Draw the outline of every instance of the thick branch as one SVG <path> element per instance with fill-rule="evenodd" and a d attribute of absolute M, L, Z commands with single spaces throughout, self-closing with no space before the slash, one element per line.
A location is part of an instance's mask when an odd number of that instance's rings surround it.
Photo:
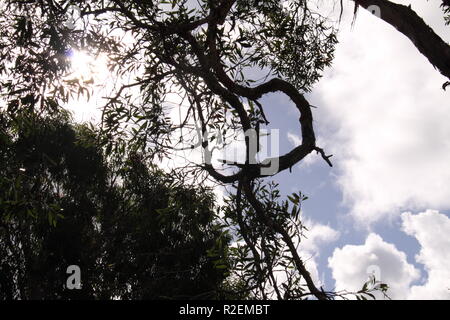
<path fill-rule="evenodd" d="M 390 24 L 411 40 L 416 47 L 429 61 L 437 69 L 445 76 L 450 79 L 450 46 L 429 27 L 419 15 L 409 7 L 391 2 L 386 0 L 352 0 L 358 5 L 360 5 L 366 9 L 370 9 L 369 7 L 374 5 L 380 8 L 381 19 Z"/>

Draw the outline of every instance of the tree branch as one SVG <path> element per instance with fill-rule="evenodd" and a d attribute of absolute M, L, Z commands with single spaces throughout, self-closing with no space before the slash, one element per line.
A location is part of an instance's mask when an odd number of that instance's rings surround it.
<path fill-rule="evenodd" d="M 319 300 L 328 300 L 326 293 L 318 289 L 315 285 L 310 274 L 307 270 L 304 264 L 297 251 L 297 249 L 287 231 L 280 225 L 271 219 L 266 215 L 264 206 L 261 203 L 256 197 L 254 193 L 253 189 L 248 179 L 243 179 L 242 183 L 243 185 L 243 190 L 245 194 L 247 199 L 256 212 L 258 218 L 268 227 L 275 231 L 281 235 L 283 240 L 289 248 L 289 252 L 291 253 L 295 263 L 297 269 L 301 275 L 304 279 L 308 288 L 313 295 Z"/>
<path fill-rule="evenodd" d="M 387 0 L 353 0 L 357 6 L 359 5 L 366 9 L 374 5 L 380 8 L 381 17 L 380 18 L 391 25 L 411 40 L 416 47 L 429 61 L 433 66 L 439 70 L 441 74 L 450 79 L 450 46 L 428 26 L 422 18 L 414 11 L 409 7 L 399 4 L 393 3 Z"/>

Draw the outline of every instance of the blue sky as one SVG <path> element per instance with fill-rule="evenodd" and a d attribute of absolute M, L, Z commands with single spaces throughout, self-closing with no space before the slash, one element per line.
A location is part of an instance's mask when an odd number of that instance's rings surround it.
<path fill-rule="evenodd" d="M 305 242 L 304 257 L 313 257 L 309 268 L 315 268 L 326 289 L 358 290 L 368 276 L 367 268 L 378 267 L 380 279 L 391 286 L 390 295 L 394 298 L 450 299 L 450 188 L 450 92 L 444 92 L 440 86 L 446 81 L 402 34 L 364 10 L 360 10 L 355 25 L 351 28 L 353 5 L 347 1 L 338 37 L 339 41 L 333 66 L 324 72 L 324 76 L 307 96 L 310 103 L 319 108 L 313 110 L 319 146 L 332 154 L 334 167 L 330 168 L 319 156 L 310 155 L 306 162 L 297 165 L 291 172 L 283 172 L 275 177 L 285 195 L 298 190 L 309 196 L 303 207 L 304 217 L 310 225 L 312 237 Z M 282 153 L 301 141 L 296 112 L 284 97 L 273 95 L 264 99 L 271 126 L 280 130 L 280 149 Z M 411 6 L 446 41 L 450 41 L 450 28 L 445 26 L 438 1 L 397 1 Z"/>
<path fill-rule="evenodd" d="M 339 40 L 333 65 L 325 71 L 323 77 L 306 96 L 312 105 L 317 106 L 313 111 L 319 147 L 323 147 L 327 154 L 332 154 L 333 169 L 313 153 L 289 171 L 278 174 L 272 179 L 278 182 L 284 195 L 299 191 L 310 197 L 303 205 L 303 217 L 310 230 L 300 250 L 315 278 L 328 290 L 336 289 L 359 290 L 368 277 L 368 270 L 376 269 L 380 280 L 391 286 L 390 297 L 398 299 L 450 299 L 450 125 L 450 90 L 443 91 L 441 87 L 446 80 L 418 51 L 409 40 L 389 25 L 360 8 L 355 25 L 351 27 L 353 1 L 344 1 L 344 15 L 340 25 Z M 297 111 L 286 97 L 274 94 L 266 96 L 261 100 L 271 124 L 269 128 L 280 130 L 279 153 L 285 153 L 301 142 Z M 450 26 L 445 26 L 439 0 L 395 1 L 410 5 L 445 41 L 450 42 Z M 78 120 L 94 119 L 93 103 L 85 104 L 80 112 L 80 101 L 72 106 Z M 337 18 L 338 8 L 332 9 L 331 4 L 319 0 L 321 11 Z M 179 116 L 175 109 L 173 117 Z"/>

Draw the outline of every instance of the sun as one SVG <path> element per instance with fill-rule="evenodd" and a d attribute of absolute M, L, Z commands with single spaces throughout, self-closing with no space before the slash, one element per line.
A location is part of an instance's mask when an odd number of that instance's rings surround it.
<path fill-rule="evenodd" d="M 78 91 L 78 95 L 74 94 L 68 102 L 65 107 L 74 114 L 76 120 L 81 122 L 88 121 L 98 123 L 101 117 L 101 113 L 97 107 L 103 103 L 103 99 L 115 84 L 113 76 L 107 65 L 109 61 L 106 54 L 92 55 L 87 51 L 77 50 L 71 50 L 65 54 L 69 63 L 69 70 L 63 79 Z"/>
<path fill-rule="evenodd" d="M 71 50 L 68 55 L 70 60 L 71 72 L 71 77 L 72 77 L 84 82 L 88 81 L 100 84 L 106 80 L 110 74 L 108 67 L 107 59 L 106 55 L 102 54 L 95 57 L 90 55 L 83 51 L 77 50 Z"/>

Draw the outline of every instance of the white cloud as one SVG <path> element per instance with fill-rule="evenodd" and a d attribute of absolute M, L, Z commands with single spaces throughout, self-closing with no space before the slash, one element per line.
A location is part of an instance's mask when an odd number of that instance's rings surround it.
<path fill-rule="evenodd" d="M 291 132 L 288 132 L 287 135 L 287 137 L 290 143 L 295 147 L 301 145 L 302 141 L 301 137 L 298 135 Z"/>
<path fill-rule="evenodd" d="M 332 269 L 332 275 L 336 282 L 336 290 L 359 291 L 372 272 L 376 270 L 375 275 L 378 280 L 388 284 L 391 287 L 388 293 L 391 298 L 396 299 L 404 297 L 408 295 L 410 283 L 419 278 L 419 272 L 415 267 L 407 262 L 405 253 L 397 250 L 395 246 L 386 242 L 377 234 L 370 233 L 363 245 L 346 245 L 342 249 L 336 248 L 331 258 L 329 258 L 329 265 Z"/>
<path fill-rule="evenodd" d="M 336 290 L 358 291 L 369 276 L 369 271 L 374 270 L 378 271 L 377 279 L 388 284 L 390 288 L 388 292 L 389 296 L 394 299 L 450 299 L 450 240 L 448 236 L 450 232 L 450 219 L 445 215 L 433 210 L 429 210 L 415 215 L 408 213 L 402 213 L 402 225 L 403 231 L 416 238 L 420 245 L 420 253 L 415 257 L 416 261 L 424 265 L 427 275 L 423 284 L 411 285 L 414 281 L 419 280 L 420 274 L 418 270 L 408 262 L 406 254 L 398 249 L 392 244 L 385 242 L 378 234 L 370 233 L 363 245 L 346 245 L 342 248 L 335 248 L 333 255 L 329 259 L 329 266 L 332 270 L 332 275 L 336 282 Z"/>
<path fill-rule="evenodd" d="M 337 165 L 338 181 L 343 191 L 345 203 L 351 208 L 351 214 L 360 223 L 369 224 L 389 216 L 394 217 L 406 210 L 421 210 L 432 207 L 439 209 L 450 208 L 450 190 L 447 186 L 450 179 L 450 126 L 450 91 L 444 92 L 440 87 L 445 80 L 418 51 L 409 40 L 392 27 L 361 9 L 354 28 L 351 32 L 349 18 L 342 22 L 342 31 L 333 66 L 313 91 L 312 102 L 320 107 L 315 111 L 316 123 L 328 144 L 327 152 L 334 154 L 333 161 Z M 416 5 L 417 11 L 427 17 L 442 17 L 442 13 L 436 4 Z M 432 23 L 439 25 L 437 29 L 441 30 L 442 20 Z M 330 128 L 334 130 L 335 134 L 331 135 Z"/>
<path fill-rule="evenodd" d="M 318 253 L 320 245 L 332 242 L 337 240 L 340 235 L 339 231 L 335 230 L 329 226 L 324 224 L 316 223 L 309 219 L 304 220 L 304 225 L 309 229 L 305 232 L 306 237 L 302 239 L 301 246 L 301 250 L 313 253 Z"/>
<path fill-rule="evenodd" d="M 416 257 L 416 261 L 424 265 L 428 275 L 426 282 L 422 285 L 412 286 L 409 298 L 414 299 L 450 299 L 450 218 L 445 215 L 433 210 L 427 210 L 427 211 L 414 215 L 410 213 L 402 213 L 403 228 L 404 232 L 416 238 L 420 244 L 421 248 L 419 253 Z"/>

